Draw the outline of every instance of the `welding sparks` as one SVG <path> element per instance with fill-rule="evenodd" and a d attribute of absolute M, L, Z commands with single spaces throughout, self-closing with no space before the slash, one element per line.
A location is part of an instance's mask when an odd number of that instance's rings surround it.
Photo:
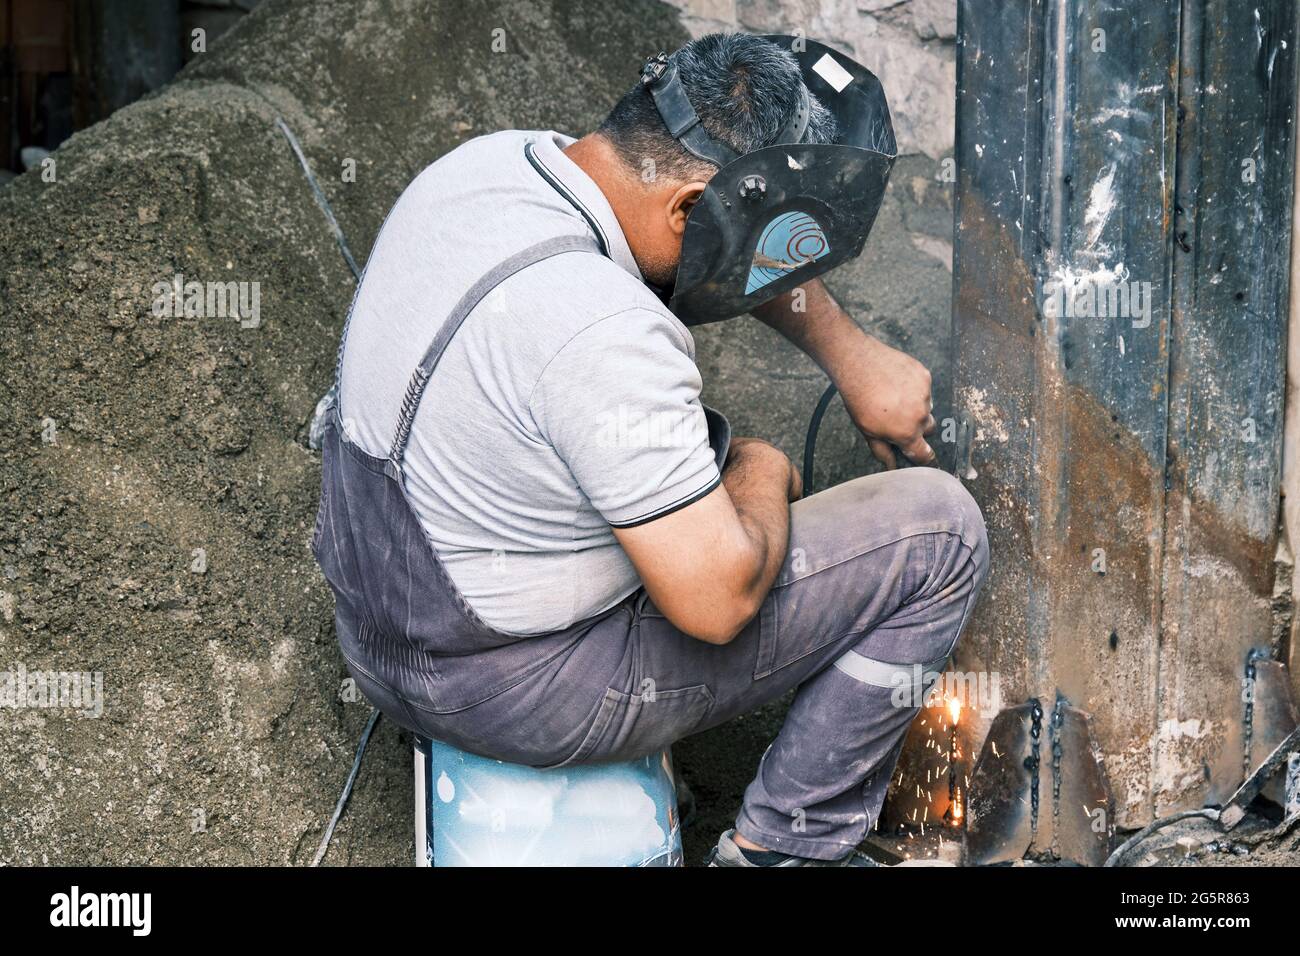
<path fill-rule="evenodd" d="M 949 739 L 950 748 L 948 753 L 949 767 L 948 779 L 949 785 L 949 806 L 946 816 L 948 822 L 951 826 L 960 827 L 963 815 L 961 794 L 956 781 L 956 773 L 952 772 L 951 766 L 960 756 L 958 741 L 958 727 L 962 706 L 959 698 L 954 696 L 947 699 L 946 704 L 951 721 Z"/>

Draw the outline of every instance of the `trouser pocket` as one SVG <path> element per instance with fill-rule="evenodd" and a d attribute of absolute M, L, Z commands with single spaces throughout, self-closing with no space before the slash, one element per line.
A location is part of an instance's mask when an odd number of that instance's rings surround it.
<path fill-rule="evenodd" d="M 628 760 L 658 752 L 697 729 L 706 719 L 714 704 L 714 697 L 707 685 L 696 685 L 680 689 L 660 690 L 648 686 L 637 694 L 628 694 L 612 688 L 607 689 L 590 730 L 574 755 L 556 766 L 566 766 L 577 763 Z"/>
<path fill-rule="evenodd" d="M 841 623 L 833 616 L 826 620 L 814 619 L 813 612 L 803 612 L 799 606 L 813 603 L 821 605 L 816 617 L 824 618 L 837 607 L 824 595 L 814 595 L 810 589 L 795 592 L 796 584 L 786 589 L 774 588 L 765 599 L 758 616 L 758 646 L 753 677 L 759 680 L 843 638 L 848 629 L 848 622 Z M 805 626 L 794 627 L 784 634 L 781 624 L 783 613 Z M 794 602 L 794 608 L 782 608 L 783 601 Z M 850 607 L 848 602 L 838 602 L 838 608 Z"/>

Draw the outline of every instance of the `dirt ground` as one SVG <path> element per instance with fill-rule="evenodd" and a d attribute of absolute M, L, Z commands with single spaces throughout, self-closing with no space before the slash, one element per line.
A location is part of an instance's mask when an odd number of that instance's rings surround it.
<path fill-rule="evenodd" d="M 279 2 L 271 0 L 164 90 L 74 137 L 57 152 L 54 183 L 29 173 L 0 192 L 0 655 L 1 667 L 102 673 L 105 710 L 99 720 L 45 708 L 0 709 L 0 863 L 300 863 L 309 858 L 350 764 L 367 706 L 339 700 L 344 671 L 332 639 L 332 599 L 307 550 L 319 482 L 319 460 L 305 444 L 309 415 L 327 384 L 353 281 L 274 118 L 281 115 L 298 134 L 357 256 L 363 261 L 388 205 L 419 169 L 464 138 L 507 127 L 587 129 L 633 78 L 647 47 L 674 46 L 685 36 L 665 6 L 502 3 L 487 17 L 455 2 Z M 331 862 L 399 863 L 411 860 L 410 758 L 391 726 L 382 727 Z M 260 323 L 250 328 L 231 318 L 163 318 L 153 314 L 154 283 L 185 280 L 260 283 Z M 356 182 L 340 177 L 345 159 L 356 159 Z"/>

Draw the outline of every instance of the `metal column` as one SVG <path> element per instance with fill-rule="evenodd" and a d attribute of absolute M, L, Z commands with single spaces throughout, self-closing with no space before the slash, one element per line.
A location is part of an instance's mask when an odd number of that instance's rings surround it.
<path fill-rule="evenodd" d="M 1243 778 L 1245 668 L 1252 648 L 1274 653 L 1272 605 L 1280 478 L 1297 32 L 1295 5 L 1287 0 L 1253 4 L 1215 0 L 1130 3 L 1089 0 L 960 0 L 954 327 L 956 405 L 971 422 L 970 486 L 986 512 L 995 566 L 957 661 L 960 670 L 997 672 L 1008 709 L 1035 697 L 1050 711 L 1060 695 L 1088 719 L 1115 800 L 1113 825 L 1139 827 L 1157 813 L 1224 799 Z M 1044 803 L 1051 797 L 1051 780 L 1043 764 Z"/>

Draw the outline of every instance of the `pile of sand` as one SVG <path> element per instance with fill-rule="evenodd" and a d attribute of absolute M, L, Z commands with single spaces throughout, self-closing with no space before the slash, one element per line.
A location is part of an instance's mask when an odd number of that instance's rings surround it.
<path fill-rule="evenodd" d="M 307 549 L 318 491 L 319 459 L 305 446 L 308 416 L 331 377 L 337 338 L 354 284 L 275 117 L 281 116 L 297 134 L 358 260 L 363 262 L 386 210 L 417 170 L 468 137 L 506 127 L 585 130 L 632 81 L 645 53 L 684 40 L 674 12 L 658 4 L 536 3 L 387 2 L 270 0 L 164 90 L 75 136 L 56 153 L 55 183 L 30 173 L 0 192 L 0 669 L 100 673 L 103 716 L 39 707 L 0 710 L 0 863 L 282 863 L 308 860 L 347 771 L 368 705 L 339 699 L 344 670 L 332 640 L 332 598 Z M 411 858 L 409 758 L 391 725 L 382 725 L 356 798 L 329 860 L 403 863 Z M 182 282 L 245 283 L 246 304 L 257 290 L 258 319 L 155 315 L 154 300 L 179 275 Z"/>

